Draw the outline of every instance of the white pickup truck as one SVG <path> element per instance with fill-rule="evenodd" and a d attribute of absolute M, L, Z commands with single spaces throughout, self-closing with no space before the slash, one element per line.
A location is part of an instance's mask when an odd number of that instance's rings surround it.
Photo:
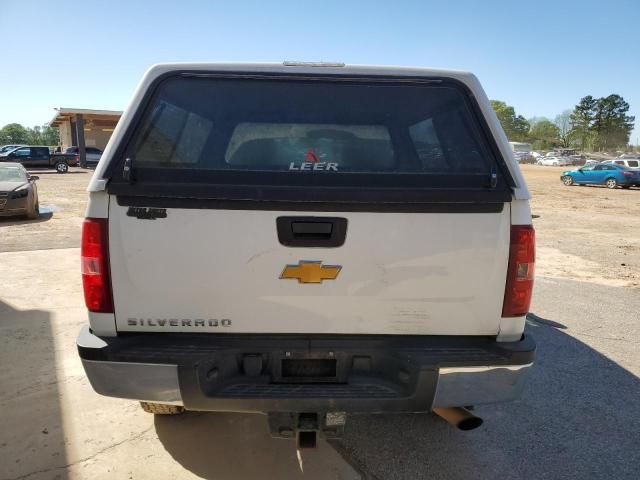
<path fill-rule="evenodd" d="M 296 62 L 277 64 L 193 63 L 156 65 L 146 73 L 117 127 L 91 180 L 82 240 L 82 274 L 89 321 L 76 343 L 92 388 L 103 395 L 138 400 L 152 413 L 178 413 L 184 410 L 261 412 L 269 415 L 270 430 L 275 437 L 297 437 L 302 446 L 314 445 L 316 433 L 339 436 L 349 413 L 435 412 L 463 429 L 476 428 L 482 421 L 462 407 L 517 399 L 534 359 L 535 343 L 523 333 L 533 287 L 534 239 L 527 187 L 506 138 L 477 79 L 469 73 L 444 70 Z"/>

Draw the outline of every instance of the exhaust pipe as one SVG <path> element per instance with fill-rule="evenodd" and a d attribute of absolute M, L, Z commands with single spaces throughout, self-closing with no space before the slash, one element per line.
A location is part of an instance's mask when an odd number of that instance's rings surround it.
<path fill-rule="evenodd" d="M 481 418 L 476 416 L 464 407 L 446 407 L 444 408 L 433 408 L 433 412 L 442 418 L 450 424 L 463 431 L 467 431 L 475 429 L 481 426 L 483 422 Z"/>

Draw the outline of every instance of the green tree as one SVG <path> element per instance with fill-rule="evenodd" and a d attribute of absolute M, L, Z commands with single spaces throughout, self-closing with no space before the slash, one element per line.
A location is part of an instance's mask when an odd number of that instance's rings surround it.
<path fill-rule="evenodd" d="M 561 146 L 567 148 L 571 145 L 571 135 L 570 133 L 572 128 L 571 115 L 571 110 L 565 110 L 560 114 L 555 117 L 554 122 L 558 129 L 558 137 L 561 143 Z"/>
<path fill-rule="evenodd" d="M 49 126 L 50 125 L 44 125 L 42 128 L 43 145 L 52 146 L 58 146 L 60 142 L 60 133 L 58 128 Z"/>
<path fill-rule="evenodd" d="M 596 101 L 592 130 L 595 134 L 595 147 L 601 150 L 610 150 L 628 145 L 631 131 L 633 130 L 635 117 L 627 115 L 629 108 L 629 104 L 620 96 L 615 93 L 606 97 L 600 98 Z"/>
<path fill-rule="evenodd" d="M 27 128 L 27 143 L 33 145 L 39 145 L 54 146 L 59 144 L 59 133 L 58 129 L 47 125 L 37 126 L 31 128 Z"/>
<path fill-rule="evenodd" d="M 59 144 L 59 130 L 48 125 L 38 126 L 31 128 L 26 128 L 21 125 L 16 123 L 12 123 L 4 126 L 0 131 L 0 145 L 11 144 L 25 144 L 32 145 L 55 146 Z"/>
<path fill-rule="evenodd" d="M 535 149 L 542 149 L 544 150 L 553 148 L 561 143 L 560 136 L 560 130 L 554 123 L 547 119 L 543 119 L 533 124 L 529 132 L 529 136 L 533 141 L 533 145 Z"/>
<path fill-rule="evenodd" d="M 571 129 L 569 134 L 584 151 L 593 147 L 593 131 L 592 129 L 595 118 L 596 100 L 590 95 L 582 98 L 576 106 L 570 116 L 571 125 Z"/>
<path fill-rule="evenodd" d="M 4 126 L 0 131 L 0 144 L 23 144 L 28 142 L 28 134 L 27 130 L 21 125 L 17 123 L 12 123 Z"/>
<path fill-rule="evenodd" d="M 508 105 L 504 102 L 496 100 L 491 100 L 491 104 L 499 120 L 506 135 L 510 141 L 525 141 L 529 138 L 527 136 L 530 128 L 529 124 L 523 116 L 516 114 L 514 107 Z"/>

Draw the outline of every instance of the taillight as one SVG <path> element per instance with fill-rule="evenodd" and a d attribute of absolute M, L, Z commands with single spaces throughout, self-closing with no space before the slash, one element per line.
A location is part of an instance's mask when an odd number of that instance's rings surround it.
<path fill-rule="evenodd" d="M 80 162 L 80 155 L 75 155 L 74 159 L 77 164 L 81 163 Z"/>
<path fill-rule="evenodd" d="M 92 312 L 113 313 L 113 308 L 109 270 L 108 247 L 108 220 L 101 218 L 86 218 L 83 223 L 81 247 L 81 269 L 86 307 Z"/>
<path fill-rule="evenodd" d="M 628 177 L 633 177 L 634 175 L 634 173 L 626 171 L 622 171 L 624 172 L 621 172 L 623 176 Z"/>
<path fill-rule="evenodd" d="M 532 225 L 511 225 L 511 232 L 509 260 L 504 300 L 503 304 L 502 317 L 518 317 L 526 315 L 529 310 L 533 288 L 535 257 L 535 232 Z"/>

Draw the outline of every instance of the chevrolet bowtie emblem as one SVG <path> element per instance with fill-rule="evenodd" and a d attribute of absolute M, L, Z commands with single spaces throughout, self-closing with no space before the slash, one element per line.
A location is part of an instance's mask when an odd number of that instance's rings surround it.
<path fill-rule="evenodd" d="M 321 261 L 299 261 L 298 265 L 287 265 L 282 272 L 279 279 L 297 279 L 299 283 L 322 283 L 323 280 L 335 280 L 337 277 L 342 267 L 335 265 L 327 265 L 323 266 Z"/>

